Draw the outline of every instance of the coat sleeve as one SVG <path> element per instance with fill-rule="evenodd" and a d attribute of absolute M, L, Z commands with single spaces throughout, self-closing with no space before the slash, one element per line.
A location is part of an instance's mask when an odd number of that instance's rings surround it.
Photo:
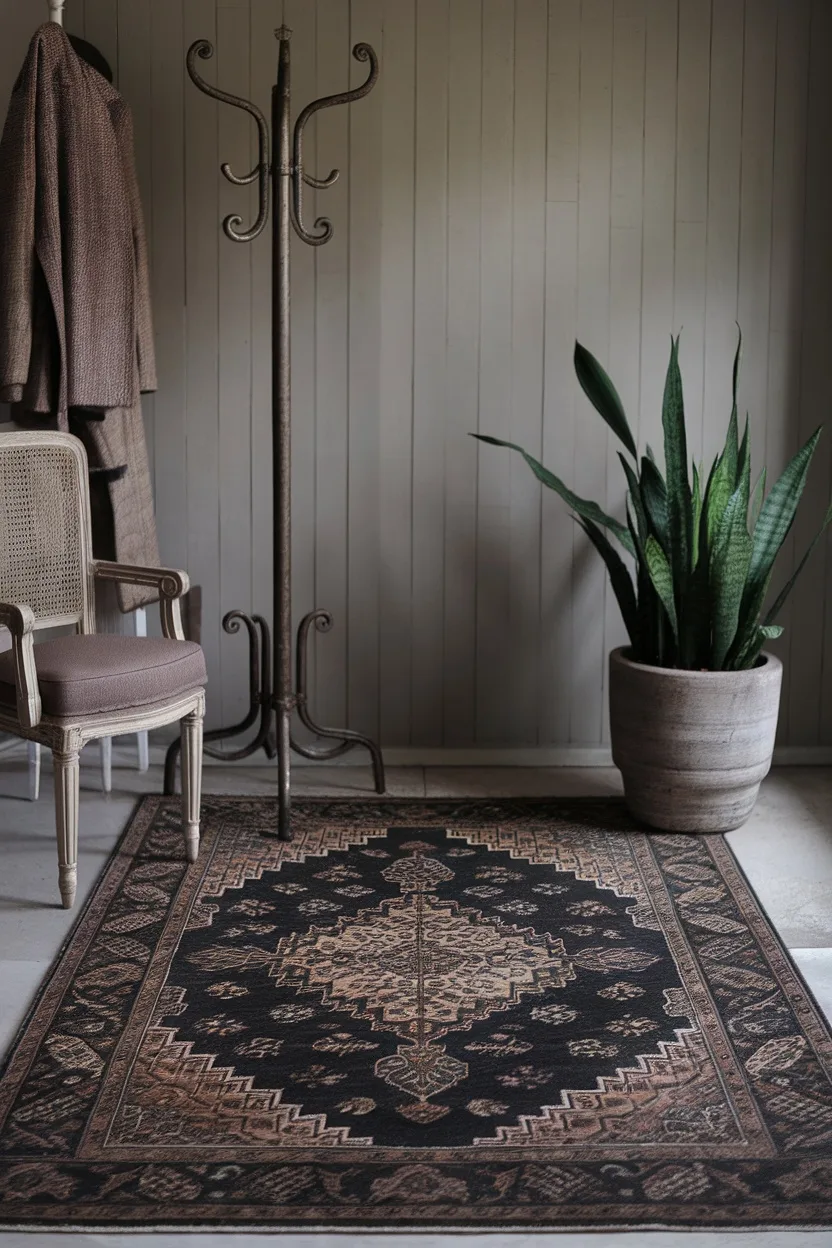
<path fill-rule="evenodd" d="M 35 248 L 35 119 L 38 64 L 38 44 L 33 38 L 27 58 L 14 87 L 0 145 L 0 402 L 20 402 L 28 376 L 32 346 Z"/>

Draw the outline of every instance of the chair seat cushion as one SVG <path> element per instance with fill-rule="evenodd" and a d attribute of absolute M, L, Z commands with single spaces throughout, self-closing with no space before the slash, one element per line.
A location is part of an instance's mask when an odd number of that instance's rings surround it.
<path fill-rule="evenodd" d="M 203 651 L 196 642 L 135 637 L 112 634 L 62 636 L 35 644 L 35 659 L 44 714 L 64 719 L 110 712 L 157 703 L 204 685 L 207 679 Z M 14 707 L 16 702 L 12 657 L 9 651 L 0 655 L 0 703 Z"/>

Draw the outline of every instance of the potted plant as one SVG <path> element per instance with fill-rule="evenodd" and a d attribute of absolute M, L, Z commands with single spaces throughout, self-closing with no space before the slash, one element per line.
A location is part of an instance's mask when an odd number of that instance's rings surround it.
<path fill-rule="evenodd" d="M 600 364 L 588 350 L 576 343 L 574 362 L 579 383 L 593 406 L 625 447 L 619 457 L 628 483 L 626 523 L 606 514 L 599 505 L 576 495 L 556 476 L 516 444 L 479 434 L 478 440 L 520 452 L 538 479 L 565 500 L 606 564 L 631 644 L 610 654 L 609 688 L 613 760 L 622 772 L 627 803 L 634 816 L 657 828 L 672 831 L 726 831 L 743 825 L 753 808 L 762 780 L 770 768 L 778 716 L 782 666 L 763 646 L 783 631 L 776 618 L 832 515 L 832 505 L 811 545 L 769 608 L 765 608 L 774 563 L 793 522 L 821 430 L 817 430 L 795 455 L 767 495 L 765 468 L 751 489 L 748 419 L 740 441 L 737 414 L 737 389 L 741 343 L 737 347 L 733 371 L 733 406 L 724 447 L 707 473 L 688 462 L 678 338 L 672 341 L 662 408 L 665 468 L 663 475 L 649 446 L 640 458 L 618 392 Z M 634 577 L 624 560 L 634 563 Z"/>

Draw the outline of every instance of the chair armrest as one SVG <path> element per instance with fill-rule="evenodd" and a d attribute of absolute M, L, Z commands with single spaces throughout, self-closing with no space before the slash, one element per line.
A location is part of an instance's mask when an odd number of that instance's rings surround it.
<path fill-rule="evenodd" d="M 97 579 L 152 587 L 158 589 L 161 622 L 163 635 L 168 639 L 185 640 L 181 622 L 180 597 L 188 591 L 190 583 L 187 573 L 178 569 L 123 564 L 95 559 L 92 566 Z"/>
<path fill-rule="evenodd" d="M 22 728 L 33 728 L 40 722 L 42 710 L 34 656 L 33 637 L 35 618 L 30 608 L 25 604 L 0 603 L 0 626 L 6 627 L 11 635 L 16 697 L 17 714 Z"/>

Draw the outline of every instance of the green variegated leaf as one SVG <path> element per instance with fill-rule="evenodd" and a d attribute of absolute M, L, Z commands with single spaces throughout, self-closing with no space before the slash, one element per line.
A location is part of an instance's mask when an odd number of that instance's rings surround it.
<path fill-rule="evenodd" d="M 788 464 L 763 503 L 755 530 L 749 580 L 751 587 L 758 586 L 770 571 L 774 561 L 792 525 L 799 501 L 802 496 L 810 464 L 821 432 L 819 427 Z"/>
<path fill-rule="evenodd" d="M 766 641 L 778 638 L 783 632 L 782 626 L 776 625 L 762 625 L 755 629 L 751 638 L 733 664 L 734 670 L 746 670 L 756 665 L 761 650 Z"/>
<path fill-rule="evenodd" d="M 765 466 L 761 472 L 754 487 L 750 508 L 749 528 L 753 535 L 765 495 L 765 489 L 767 474 Z"/>
<path fill-rule="evenodd" d="M 729 422 L 725 445 L 723 449 L 722 457 L 725 461 L 729 479 L 735 486 L 736 482 L 739 452 L 738 443 L 738 421 L 736 407 L 732 412 Z"/>
<path fill-rule="evenodd" d="M 711 614 L 710 571 L 711 549 L 708 536 L 708 509 L 719 459 L 717 456 L 712 464 L 702 500 L 698 529 L 698 560 L 689 584 L 684 606 L 683 643 L 682 649 L 685 666 L 694 669 L 708 668 L 711 660 Z"/>
<path fill-rule="evenodd" d="M 742 332 L 739 324 L 737 324 L 738 336 L 738 341 L 733 365 L 732 378 L 732 394 L 733 398 L 732 413 L 736 423 L 738 388 L 742 350 Z"/>
<path fill-rule="evenodd" d="M 751 540 L 747 531 L 743 488 L 741 484 L 730 497 L 721 521 L 711 555 L 710 586 L 712 609 L 712 669 L 722 670 L 736 636 L 751 555 Z"/>
<path fill-rule="evenodd" d="M 588 399 L 633 457 L 637 458 L 636 446 L 619 396 L 611 380 L 597 359 L 585 348 L 576 341 L 574 353 L 574 367 L 579 382 Z"/>
<path fill-rule="evenodd" d="M 680 627 L 681 636 L 680 649 L 682 666 L 688 669 L 698 669 L 709 666 L 711 654 L 711 612 L 709 567 L 707 555 L 703 552 L 689 580 Z"/>
<path fill-rule="evenodd" d="M 626 503 L 626 509 L 627 525 L 636 553 L 637 562 L 642 556 L 641 538 L 639 534 L 637 524 L 633 519 L 633 515 L 631 507 L 632 500 L 629 494 Z"/>
<path fill-rule="evenodd" d="M 710 550 L 708 538 L 708 512 L 713 489 L 713 483 L 721 456 L 716 456 L 712 464 L 702 494 L 702 504 L 699 529 L 698 547 L 700 560 L 709 560 L 709 554 Z"/>
<path fill-rule="evenodd" d="M 705 509 L 707 538 L 708 547 L 712 552 L 728 502 L 736 488 L 735 479 L 735 473 L 731 471 L 724 458 L 721 458 L 717 465 L 711 484 L 711 488 L 708 495 Z"/>
<path fill-rule="evenodd" d="M 638 614 L 636 596 L 631 577 L 622 560 L 602 530 L 591 521 L 578 517 L 578 521 L 604 560 L 631 644 L 636 645 L 638 638 Z"/>
<path fill-rule="evenodd" d="M 740 654 L 751 641 L 761 613 L 771 578 L 774 562 L 791 527 L 804 490 L 809 468 L 821 431 L 819 427 L 788 464 L 763 503 L 753 535 L 751 557 L 734 656 Z"/>
<path fill-rule="evenodd" d="M 703 492 L 703 508 L 712 487 L 713 480 L 719 464 L 721 456 L 716 455 L 712 463 L 708 475 L 707 482 L 704 487 Z"/>
<path fill-rule="evenodd" d="M 696 568 L 699 557 L 699 535 L 702 505 L 700 474 L 695 462 L 692 467 L 693 477 L 691 538 L 692 543 L 691 562 L 691 570 Z"/>
<path fill-rule="evenodd" d="M 641 495 L 650 528 L 667 555 L 670 549 L 666 486 L 659 470 L 653 461 L 645 457 L 641 460 Z"/>
<path fill-rule="evenodd" d="M 739 448 L 735 488 L 742 484 L 745 492 L 746 504 L 746 516 L 750 494 L 750 453 L 749 430 L 749 420 L 747 415 L 746 419 L 742 441 Z"/>
<path fill-rule="evenodd" d="M 672 570 L 664 551 L 654 536 L 650 534 L 645 545 L 645 557 L 650 578 L 654 588 L 663 606 L 672 629 L 674 639 L 678 640 L 678 625 L 674 594 Z"/>
<path fill-rule="evenodd" d="M 484 443 L 517 451 L 524 459 L 540 482 L 558 493 L 571 508 L 582 518 L 609 529 L 631 556 L 635 554 L 629 532 L 625 525 L 605 513 L 596 503 L 584 499 L 574 493 L 554 474 L 549 471 L 538 461 L 524 451 L 519 445 L 490 436 L 479 434 L 470 435 Z"/>
<path fill-rule="evenodd" d="M 778 595 L 765 617 L 764 626 L 772 626 L 795 584 L 795 583 L 826 529 L 832 521 L 832 504 L 830 504 L 821 526 L 792 575 Z"/>
<path fill-rule="evenodd" d="M 713 469 L 707 494 L 706 507 L 708 546 L 712 549 L 728 501 L 736 488 L 737 482 L 738 450 L 736 412 L 731 415 L 725 446 Z"/>
<path fill-rule="evenodd" d="M 629 528 L 636 550 L 638 633 L 632 647 L 632 656 L 635 660 L 656 665 L 658 661 L 658 619 L 663 610 L 650 580 L 642 539 L 638 532 L 630 507 L 628 505 L 627 514 Z"/>
<path fill-rule="evenodd" d="M 642 499 L 640 482 L 634 470 L 624 456 L 619 451 L 618 456 L 626 476 L 629 489 L 629 497 L 632 503 L 633 511 L 635 515 L 637 532 L 642 540 L 646 539 L 648 528 L 648 522 Z"/>
<path fill-rule="evenodd" d="M 682 382 L 678 359 L 679 338 L 671 341 L 671 351 L 664 392 L 662 415 L 663 423 L 670 550 L 669 554 L 674 584 L 678 593 L 682 593 L 690 567 L 691 533 L 691 489 L 689 479 Z"/>

